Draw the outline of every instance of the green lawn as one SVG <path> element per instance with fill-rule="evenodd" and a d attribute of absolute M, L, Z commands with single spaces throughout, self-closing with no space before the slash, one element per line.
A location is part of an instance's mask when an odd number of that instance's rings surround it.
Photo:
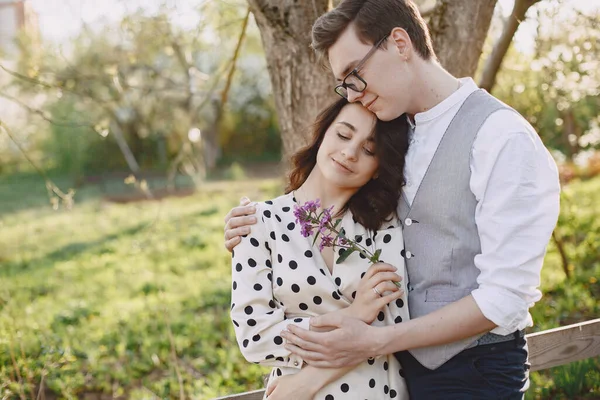
<path fill-rule="evenodd" d="M 260 388 L 265 369 L 245 362 L 237 349 L 228 315 L 230 286 L 230 257 L 223 247 L 223 217 L 243 194 L 257 200 L 273 197 L 281 192 L 281 181 L 273 179 L 209 182 L 193 196 L 156 202 L 143 202 L 120 205 L 102 202 L 99 188 L 91 186 L 77 192 L 74 209 L 53 211 L 50 207 L 43 182 L 34 177 L 0 177 L 0 399 L 36 399 L 41 385 L 48 398 L 82 398 L 87 395 L 102 394 L 104 398 L 189 398 L 202 399 Z M 592 231 L 600 226 L 600 211 L 594 200 L 600 193 L 600 178 L 592 181 L 570 185 L 566 191 L 566 208 L 563 234 L 574 266 L 574 278 L 567 282 L 555 246 L 551 245 L 543 273 L 544 299 L 534 309 L 535 331 L 592 318 L 600 314 L 598 302 L 600 270 L 597 254 L 587 254 L 600 248 Z M 590 399 L 599 396 L 600 369 L 598 359 L 534 375 L 530 398 L 570 398 L 586 395 Z M 65 190 L 65 181 L 57 178 L 57 183 Z"/>

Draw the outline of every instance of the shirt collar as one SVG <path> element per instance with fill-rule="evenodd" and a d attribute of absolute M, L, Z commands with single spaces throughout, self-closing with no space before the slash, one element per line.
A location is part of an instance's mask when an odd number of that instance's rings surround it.
<path fill-rule="evenodd" d="M 478 89 L 476 84 L 471 77 L 460 78 L 460 87 L 448 97 L 432 108 L 422 113 L 415 114 L 413 127 L 415 126 L 434 119 L 442 115 L 458 103 L 463 101 L 472 93 Z"/>

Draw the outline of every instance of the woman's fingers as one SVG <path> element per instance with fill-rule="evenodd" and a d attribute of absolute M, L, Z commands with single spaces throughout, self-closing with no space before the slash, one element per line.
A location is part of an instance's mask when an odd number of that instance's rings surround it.
<path fill-rule="evenodd" d="M 374 287 L 383 282 L 387 281 L 396 282 L 400 282 L 402 278 L 396 273 L 394 272 L 380 272 L 375 275 L 369 279 L 367 283 L 369 287 Z"/>
<path fill-rule="evenodd" d="M 380 298 L 384 301 L 384 304 L 388 304 L 404 296 L 405 292 L 402 290 L 398 290 L 393 292 L 389 292 Z"/>
<path fill-rule="evenodd" d="M 379 292 L 383 294 L 385 292 L 395 292 L 400 290 L 398 286 L 396 286 L 393 282 L 389 281 L 385 281 L 380 283 L 375 286 Z"/>
<path fill-rule="evenodd" d="M 370 279 L 371 277 L 380 272 L 391 271 L 395 271 L 398 269 L 397 268 L 389 264 L 380 262 L 374 264 L 367 270 L 363 279 L 366 280 Z"/>

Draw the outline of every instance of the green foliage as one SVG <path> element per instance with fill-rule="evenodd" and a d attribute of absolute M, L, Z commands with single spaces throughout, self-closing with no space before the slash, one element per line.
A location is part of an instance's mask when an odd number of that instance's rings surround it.
<path fill-rule="evenodd" d="M 22 178 L 0 180 L 0 191 L 16 193 L 11 202 L 2 202 L 0 238 L 0 393 L 3 398 L 34 397 L 43 376 L 45 388 L 62 398 L 74 399 L 97 394 L 134 398 L 179 398 L 180 382 L 187 397 L 204 399 L 261 388 L 264 368 L 247 363 L 239 352 L 228 314 L 230 297 L 230 256 L 222 247 L 222 217 L 244 194 L 255 200 L 275 197 L 281 190 L 281 182 L 270 180 L 255 181 L 244 179 L 229 185 L 222 182 L 206 183 L 203 191 L 191 197 L 125 205 L 108 204 L 98 200 L 96 188 L 83 188 L 72 211 L 51 211 L 41 190 L 38 199 L 28 199 L 28 207 L 15 207 L 20 195 L 27 199 L 38 181 Z M 600 267 L 595 253 L 583 254 L 598 249 L 586 243 L 588 231 L 566 246 L 575 263 L 574 277 L 566 281 L 554 246 L 550 246 L 543 273 L 544 298 L 532 309 L 536 331 L 594 318 L 600 313 L 597 302 Z M 589 360 L 533 374 L 528 399 L 558 399 L 599 393 L 598 360 Z M 600 220 L 600 212 L 592 199 L 600 186 L 600 178 L 566 186 L 565 193 L 572 203 L 563 209 L 560 229 L 596 229 L 585 223 Z"/>
<path fill-rule="evenodd" d="M 264 158 L 265 154 L 279 158 L 281 142 L 279 137 L 264 56 L 257 27 L 252 20 L 247 30 L 226 105 L 221 105 L 221 98 L 247 7 L 246 2 L 203 2 L 198 7 L 198 25 L 193 28 L 184 28 L 172 22 L 170 9 L 163 8 L 152 14 L 141 10 L 125 15 L 120 21 L 92 30 L 85 30 L 71 42 L 72 51 L 67 55 L 51 46 L 40 45 L 24 36 L 20 43 L 21 50 L 18 71 L 24 78 L 13 80 L 24 98 L 41 93 L 46 96 L 41 110 L 55 122 L 47 126 L 48 135 L 39 135 L 49 166 L 62 173 L 66 172 L 77 178 L 87 174 L 126 169 L 127 165 L 113 137 L 120 130 L 141 168 L 166 169 L 170 161 L 188 166 L 199 165 L 186 159 L 202 160 L 208 154 L 218 154 L 241 161 Z M 204 152 L 191 149 L 188 133 L 193 128 L 201 129 Z"/>
<path fill-rule="evenodd" d="M 493 92 L 498 97 L 519 111 L 536 129 L 548 148 L 559 151 L 569 161 L 577 161 L 579 155 L 591 150 L 600 149 L 600 74 L 600 27 L 597 22 L 600 15 L 597 10 L 595 15 L 578 14 L 559 4 L 549 8 L 538 17 L 539 25 L 535 54 L 521 54 L 513 48 L 506 55 Z M 558 17 L 558 13 L 573 13 L 572 18 Z"/>
<path fill-rule="evenodd" d="M 247 364 L 238 351 L 228 313 L 230 297 L 230 256 L 222 247 L 222 217 L 243 193 L 256 198 L 271 197 L 282 189 L 277 181 L 237 182 L 235 192 L 219 183 L 206 185 L 206 191 L 188 198 L 169 200 L 166 204 L 154 203 L 115 205 L 101 202 L 84 188 L 80 194 L 83 198 L 72 211 L 53 211 L 47 206 L 18 209 L 2 214 L 0 236 L 0 278 L 3 283 L 0 294 L 0 388 L 3 398 L 12 398 L 22 393 L 31 398 L 43 376 L 45 387 L 64 398 L 81 398 L 87 393 L 121 394 L 131 398 L 146 398 L 151 392 L 161 398 L 179 397 L 179 375 L 187 395 L 197 398 L 209 398 L 262 385 L 263 368 Z M 30 187 L 27 180 L 3 181 L 3 188 L 23 193 L 20 183 Z M 15 373 L 20 372 L 21 384 Z"/>

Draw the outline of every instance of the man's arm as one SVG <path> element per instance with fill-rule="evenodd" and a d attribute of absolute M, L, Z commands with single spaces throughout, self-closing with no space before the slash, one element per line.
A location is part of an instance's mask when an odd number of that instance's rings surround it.
<path fill-rule="evenodd" d="M 357 319 L 341 315 L 327 315 L 311 318 L 311 332 L 291 325 L 282 335 L 288 342 L 285 348 L 302 357 L 309 365 L 322 368 L 338 368 L 345 365 L 352 365 L 363 361 L 370 357 L 416 348 L 433 346 L 456 341 L 489 331 L 497 326 L 485 318 L 471 295 L 431 313 L 412 320 L 386 327 L 372 327 Z M 313 325 L 317 329 L 331 326 L 331 332 L 312 332 Z"/>
<path fill-rule="evenodd" d="M 528 310 L 542 297 L 539 289 L 542 267 L 546 249 L 559 214 L 560 188 L 556 164 L 533 129 L 519 116 L 510 110 L 502 110 L 493 114 L 482 127 L 473 146 L 470 187 L 478 202 L 474 213 L 481 245 L 481 253 L 475 256 L 475 265 L 480 271 L 477 281 L 478 288 L 470 293 L 484 315 L 499 326 L 492 333 L 506 335 L 532 324 Z M 498 126 L 503 127 L 503 134 L 498 134 Z"/>
<path fill-rule="evenodd" d="M 480 236 L 482 253 L 475 258 L 475 264 L 481 271 L 478 281 L 479 287 L 471 295 L 425 316 L 390 327 L 373 328 L 354 320 L 338 317 L 328 320 L 316 319 L 315 326 L 332 325 L 335 329 L 322 335 L 290 328 L 294 334 L 286 338 L 292 342 L 300 340 L 291 352 L 305 355 L 304 359 L 316 366 L 334 367 L 375 355 L 408 349 L 449 343 L 491 330 L 499 334 L 508 334 L 523 326 L 527 320 L 528 310 L 539 297 L 540 272 L 546 247 L 558 216 L 559 188 L 556 166 L 534 131 L 521 130 L 525 125 L 516 119 L 514 132 L 497 135 L 494 126 L 502 126 L 501 121 L 490 117 L 478 137 L 473 151 L 471 189 L 479 201 L 475 216 Z M 501 119 L 515 117 L 498 112 L 495 117 Z"/>

